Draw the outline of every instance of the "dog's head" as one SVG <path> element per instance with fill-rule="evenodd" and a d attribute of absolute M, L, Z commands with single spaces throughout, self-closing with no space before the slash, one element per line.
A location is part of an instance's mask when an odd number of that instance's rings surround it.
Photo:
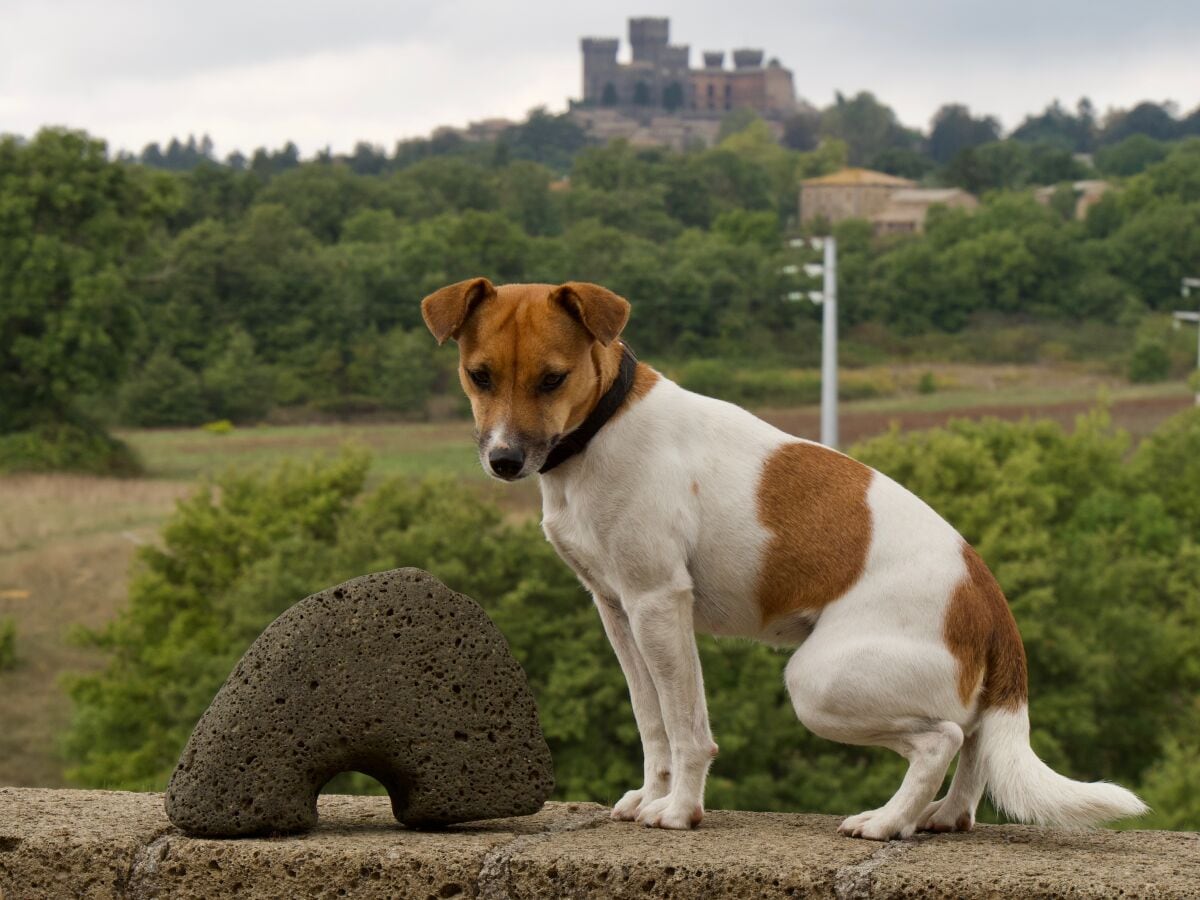
<path fill-rule="evenodd" d="M 626 300 L 598 285 L 572 281 L 559 286 L 542 284 L 494 286 L 487 278 L 475 278 L 442 288 L 422 300 L 422 316 L 439 343 L 452 338 L 459 344 L 459 376 L 474 413 L 481 464 L 486 472 L 504 480 L 516 480 L 539 470 L 555 443 L 582 423 L 601 396 L 603 372 L 615 372 L 614 342 L 628 321 L 630 306 Z"/>

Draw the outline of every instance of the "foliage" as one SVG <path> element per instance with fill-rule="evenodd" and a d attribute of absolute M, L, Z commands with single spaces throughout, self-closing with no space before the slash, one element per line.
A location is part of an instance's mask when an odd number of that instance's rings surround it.
<path fill-rule="evenodd" d="M 1115 144 L 1100 148 L 1094 157 L 1097 170 L 1107 175 L 1126 176 L 1134 175 L 1144 171 L 1147 167 L 1164 159 L 1169 151 L 1168 145 L 1143 134 L 1135 134 Z"/>
<path fill-rule="evenodd" d="M 11 618 L 0 619 L 0 672 L 12 669 L 16 667 L 18 660 L 16 652 L 16 628 L 15 621 Z"/>
<path fill-rule="evenodd" d="M 80 133 L 47 128 L 26 144 L 11 136 L 0 139 L 0 297 L 0 434 L 23 431 L 42 422 L 65 422 L 79 393 L 101 392 L 116 383 L 122 374 L 140 322 L 140 308 L 132 288 L 139 258 L 149 249 L 164 218 L 179 198 L 171 178 L 108 161 L 104 144 Z"/>
<path fill-rule="evenodd" d="M 466 487 L 450 482 L 388 481 L 366 492 L 366 458 L 351 454 L 331 462 L 286 466 L 264 474 L 230 473 L 181 504 L 157 545 L 141 549 L 126 611 L 90 640 L 110 657 L 105 670 L 73 681 L 75 713 L 65 744 L 74 779 L 84 784 L 160 789 L 195 721 L 241 653 L 267 623 L 298 598 L 354 575 L 401 565 L 418 565 L 479 600 L 506 636 L 529 677 L 556 762 L 559 797 L 611 801 L 640 778 L 639 746 L 625 686 L 589 600 L 532 523 L 513 524 Z M 959 422 L 944 430 L 876 438 L 855 451 L 924 497 L 979 547 L 1007 592 L 1029 651 L 1035 748 L 1053 765 L 1076 778 L 1114 778 L 1145 789 L 1160 811 L 1154 825 L 1197 828 L 1194 699 L 1200 686 L 1200 528 L 1200 410 L 1173 419 L 1129 458 L 1127 439 L 1098 414 L 1084 418 L 1070 435 L 1053 423 Z M 799 727 L 779 677 L 787 656 L 754 643 L 700 640 L 712 721 L 722 751 L 709 782 L 711 806 L 846 812 L 882 803 L 898 782 L 904 762 L 883 751 L 830 744 Z"/>
<path fill-rule="evenodd" d="M 1164 381 L 1169 376 L 1170 360 L 1165 344 L 1160 341 L 1151 339 L 1142 339 L 1137 343 L 1130 358 L 1128 374 L 1130 381 L 1137 383 L 1147 383 Z"/>
<path fill-rule="evenodd" d="M 91 421 L 75 414 L 71 414 L 65 421 L 44 421 L 27 430 L 0 435 L 0 473 L 19 472 L 72 471 L 96 475 L 127 476 L 139 474 L 142 469 L 140 461 L 127 445 L 109 434 Z"/>
<path fill-rule="evenodd" d="M 872 93 L 864 91 L 849 99 L 838 92 L 834 105 L 822 112 L 821 135 L 844 141 L 849 149 L 849 161 L 851 165 L 864 165 L 890 148 L 911 147 L 919 143 L 919 136 L 899 123 L 893 110 L 878 101 Z"/>
<path fill-rule="evenodd" d="M 418 298 L 450 281 L 481 274 L 498 281 L 559 282 L 569 277 L 603 283 L 635 301 L 628 337 L 648 359 L 707 358 L 807 364 L 820 310 L 779 299 L 816 285 L 783 269 L 815 259 L 784 244 L 795 228 L 799 182 L 863 159 L 910 177 L 963 185 L 985 195 L 978 212 L 933 208 L 923 235 L 876 238 L 863 220 L 838 223 L 841 310 L 847 328 L 879 326 L 884 344 L 1005 320 L 999 333 L 1053 323 L 1136 328 L 1131 310 L 1167 310 L 1200 257 L 1200 140 L 1161 142 L 1161 161 L 1121 162 L 1134 138 L 1101 146 L 1114 166 L 1133 173 L 1076 222 L 1070 182 L 1089 173 L 1062 142 L 1029 128 L 1021 140 L 975 142 L 991 134 L 991 124 L 956 106 L 943 109 L 933 128 L 939 155 L 959 149 L 941 169 L 887 107 L 867 93 L 841 99 L 820 117 L 821 142 L 809 152 L 787 148 L 755 115 L 731 116 L 719 146 L 680 153 L 619 142 L 589 146 L 568 119 L 537 111 L 493 144 L 439 138 L 387 153 L 362 144 L 348 157 L 300 161 L 294 147 L 258 153 L 242 168 L 207 163 L 171 174 L 105 160 L 103 146 L 78 134 L 47 131 L 25 146 L 9 140 L 0 153 L 12 202 L 0 216 L 8 240 L 0 257 L 0 287 L 17 300 L 0 310 L 0 355 L 11 362 L 0 374 L 0 432 L 27 431 L 43 419 L 62 421 L 82 395 L 131 425 L 197 425 L 218 417 L 241 423 L 261 420 L 277 407 L 300 406 L 341 415 L 387 411 L 422 418 L 434 396 L 456 386 L 422 329 Z M 1060 184 L 1049 209 L 1033 201 L 1027 186 Z M 792 128 L 817 126 L 813 113 L 801 113 Z M 50 172 L 62 189 L 49 194 L 42 173 Z M 1126 352 L 1093 351 L 1118 365 Z M 1170 346 L 1172 375 L 1180 368 Z"/>
<path fill-rule="evenodd" d="M 199 378 L 175 358 L 160 350 L 149 358 L 139 372 L 122 386 L 120 402 L 123 411 L 122 418 L 128 424 L 142 426 L 183 426 L 197 424 L 209 418 L 203 399 Z"/>
<path fill-rule="evenodd" d="M 945 164 L 964 150 L 979 145 L 1000 140 L 1000 130 L 998 122 L 992 117 L 973 118 L 966 106 L 959 104 L 949 104 L 940 108 L 934 115 L 928 139 L 928 154 L 937 163 Z"/>

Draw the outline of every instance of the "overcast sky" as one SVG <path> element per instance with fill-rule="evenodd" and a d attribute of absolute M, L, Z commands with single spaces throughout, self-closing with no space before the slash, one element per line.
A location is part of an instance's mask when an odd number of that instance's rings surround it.
<path fill-rule="evenodd" d="M 538 104 L 560 111 L 581 90 L 580 35 L 622 36 L 622 57 L 628 56 L 626 17 L 641 14 L 671 16 L 672 42 L 690 44 L 694 66 L 701 50 L 758 46 L 793 70 L 798 94 L 820 107 L 831 102 L 835 91 L 870 90 L 896 109 L 904 124 L 923 127 L 942 102 L 966 102 L 974 112 L 994 114 L 1009 129 L 1056 97 L 1070 105 L 1086 94 L 1100 110 L 1148 99 L 1176 101 L 1185 112 L 1200 104 L 1200 0 L 900 0 L 758 0 L 637 3 L 617 13 L 555 0 L 443 0 L 435 3 L 374 0 L 209 0 L 190 4 L 159 0 L 0 0 L 0 131 L 29 135 L 47 123 L 83 128 L 119 147 L 139 150 L 146 142 L 208 132 L 220 153 L 295 140 L 307 156 L 326 145 L 343 152 L 362 139 L 390 148 L 398 138 L 424 135 L 437 126 L 494 116 L 519 117 Z"/>

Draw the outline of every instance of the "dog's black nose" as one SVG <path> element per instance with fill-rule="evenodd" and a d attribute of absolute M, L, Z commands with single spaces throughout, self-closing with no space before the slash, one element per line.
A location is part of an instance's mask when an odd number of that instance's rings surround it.
<path fill-rule="evenodd" d="M 488 461 L 494 473 L 501 478 L 510 479 L 516 476 L 523 468 L 525 457 L 524 453 L 520 449 L 507 447 L 494 449 L 489 453 Z"/>

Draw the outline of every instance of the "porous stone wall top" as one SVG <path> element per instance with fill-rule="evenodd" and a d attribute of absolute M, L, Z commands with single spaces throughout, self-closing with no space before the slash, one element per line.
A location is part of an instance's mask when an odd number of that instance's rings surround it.
<path fill-rule="evenodd" d="M 682 834 L 609 821 L 607 809 L 595 804 L 551 803 L 534 816 L 467 824 L 429 833 L 398 826 L 384 797 L 322 796 L 318 828 L 299 836 L 229 840 L 186 838 L 164 815 L 162 794 L 0 788 L 0 900 L 72 897 L 119 898 L 295 897 L 534 898 L 557 897 L 634 898 L 1108 898 L 1200 898 L 1200 834 L 1140 831 L 1068 832 L 1020 826 L 980 826 L 971 834 L 924 835 L 908 841 L 880 844 L 839 837 L 834 816 L 709 811 L 700 829 Z"/>

